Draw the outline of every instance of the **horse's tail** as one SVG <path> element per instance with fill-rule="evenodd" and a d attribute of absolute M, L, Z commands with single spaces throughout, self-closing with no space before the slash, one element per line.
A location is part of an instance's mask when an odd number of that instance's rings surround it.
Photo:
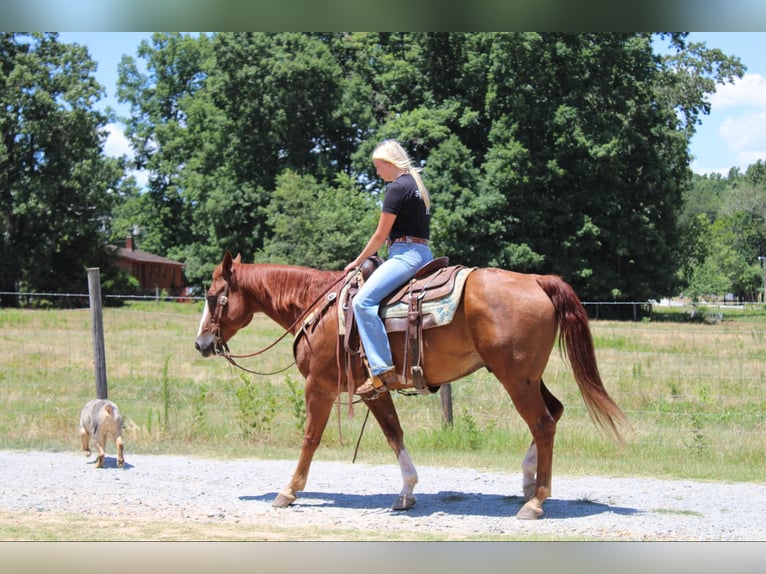
<path fill-rule="evenodd" d="M 623 412 L 608 394 L 600 375 L 595 355 L 593 342 L 586 311 L 571 286 L 558 276 L 546 275 L 536 280 L 543 290 L 553 303 L 559 328 L 559 348 L 569 361 L 586 407 L 593 421 L 609 433 L 619 444 L 623 441 L 618 425 L 629 425 Z"/>

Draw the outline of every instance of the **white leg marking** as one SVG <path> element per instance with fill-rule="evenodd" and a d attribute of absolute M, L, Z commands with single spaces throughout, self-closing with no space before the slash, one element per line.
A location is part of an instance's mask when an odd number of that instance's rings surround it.
<path fill-rule="evenodd" d="M 398 455 L 398 459 L 403 479 L 403 486 L 399 496 L 392 508 L 394 510 L 406 510 L 412 507 L 416 501 L 413 493 L 414 487 L 418 480 L 417 473 L 407 451 L 403 448 Z"/>
<path fill-rule="evenodd" d="M 522 463 L 523 479 L 523 489 L 526 500 L 529 500 L 534 494 L 536 483 L 537 457 L 537 448 L 535 443 L 533 442 L 529 448 L 527 453 Z"/>
<path fill-rule="evenodd" d="M 402 474 L 403 481 L 403 485 L 400 495 L 412 496 L 413 494 L 414 488 L 418 481 L 417 472 L 405 447 L 399 452 L 398 460 Z"/>

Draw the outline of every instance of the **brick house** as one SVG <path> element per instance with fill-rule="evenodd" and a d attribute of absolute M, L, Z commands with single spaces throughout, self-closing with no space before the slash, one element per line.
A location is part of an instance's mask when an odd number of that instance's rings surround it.
<path fill-rule="evenodd" d="M 142 294 L 153 294 L 157 291 L 166 291 L 169 295 L 177 297 L 184 294 L 184 284 L 183 271 L 185 264 L 137 249 L 132 236 L 127 236 L 124 248 L 117 247 L 117 259 L 116 266 L 121 270 L 135 277 L 139 282 L 139 289 Z"/>

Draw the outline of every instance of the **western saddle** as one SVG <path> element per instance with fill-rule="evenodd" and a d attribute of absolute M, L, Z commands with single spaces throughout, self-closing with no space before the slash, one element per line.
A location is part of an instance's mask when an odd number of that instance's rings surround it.
<path fill-rule="evenodd" d="M 418 270 L 411 280 L 401 286 L 381 302 L 380 310 L 387 332 L 404 332 L 404 362 L 401 375 L 405 388 L 414 385 L 419 392 L 434 392 L 438 387 L 429 387 L 425 379 L 422 366 L 423 344 L 423 330 L 447 324 L 453 317 L 448 313 L 424 313 L 424 303 L 446 301 L 446 307 L 453 313 L 461 298 L 465 278 L 473 269 L 458 265 L 450 266 L 448 257 L 439 257 L 431 261 Z M 359 270 L 351 280 L 347 289 L 341 295 L 341 304 L 339 308 L 343 344 L 348 358 L 352 355 L 359 355 L 364 359 L 364 353 L 355 324 L 351 301 L 363 283 L 382 262 L 381 258 L 374 256 L 364 261 Z M 400 312 L 392 312 L 395 308 Z"/>

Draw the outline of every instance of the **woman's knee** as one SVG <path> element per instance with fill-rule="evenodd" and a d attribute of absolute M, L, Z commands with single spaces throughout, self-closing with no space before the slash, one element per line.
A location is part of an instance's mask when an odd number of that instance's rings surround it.
<path fill-rule="evenodd" d="M 366 315 L 370 314 L 377 313 L 377 304 L 364 297 L 357 294 L 352 300 L 352 305 L 353 311 L 355 315 Z"/>

